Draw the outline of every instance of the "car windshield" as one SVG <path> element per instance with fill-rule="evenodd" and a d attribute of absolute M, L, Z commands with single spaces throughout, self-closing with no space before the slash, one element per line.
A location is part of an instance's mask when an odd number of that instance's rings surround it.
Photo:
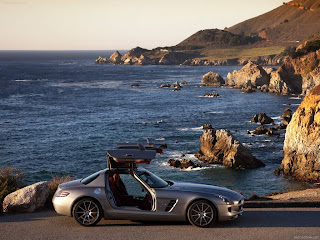
<path fill-rule="evenodd" d="M 144 169 L 143 170 L 139 169 L 136 172 L 139 177 L 152 188 L 163 188 L 168 186 L 169 184 L 165 181 L 154 174 Z"/>

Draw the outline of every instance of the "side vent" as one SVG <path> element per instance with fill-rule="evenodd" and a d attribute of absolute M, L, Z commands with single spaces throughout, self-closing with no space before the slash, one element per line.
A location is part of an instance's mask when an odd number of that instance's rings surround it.
<path fill-rule="evenodd" d="M 174 200 L 170 200 L 170 201 L 167 206 L 165 210 L 167 212 L 171 212 L 176 205 L 178 201 L 178 199 Z"/>

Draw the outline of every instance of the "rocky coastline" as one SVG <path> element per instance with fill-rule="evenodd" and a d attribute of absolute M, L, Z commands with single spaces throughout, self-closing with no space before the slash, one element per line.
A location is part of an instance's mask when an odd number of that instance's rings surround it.
<path fill-rule="evenodd" d="M 95 63 L 100 64 L 132 65 L 172 65 L 195 66 L 229 66 L 236 65 L 243 66 L 250 62 L 265 66 L 279 66 L 289 57 L 275 54 L 270 55 L 254 57 L 228 58 L 224 59 L 210 59 L 195 57 L 195 55 L 184 51 L 179 51 L 169 50 L 165 48 L 161 49 L 154 50 L 150 50 L 139 47 L 137 47 L 130 50 L 123 56 L 118 52 L 120 51 L 115 51 L 109 58 L 100 56 L 95 60 Z"/>

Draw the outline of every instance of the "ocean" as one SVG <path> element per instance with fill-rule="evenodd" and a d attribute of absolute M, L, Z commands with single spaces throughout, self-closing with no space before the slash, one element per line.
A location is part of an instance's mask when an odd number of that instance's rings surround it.
<path fill-rule="evenodd" d="M 279 124 L 282 111 L 288 107 L 295 111 L 302 99 L 289 95 L 285 96 L 258 92 L 248 94 L 229 88 L 201 87 L 201 77 L 210 70 L 225 76 L 241 66 L 201 66 L 197 67 L 179 66 L 129 66 L 105 64 L 101 65 L 93 63 L 98 56 L 109 56 L 114 51 L 0 51 L 0 167 L 9 166 L 16 167 L 24 171 L 26 184 L 44 180 L 49 180 L 54 176 L 70 175 L 76 178 L 81 178 L 106 167 L 105 150 L 114 148 L 117 142 L 136 142 L 148 137 L 166 142 L 168 148 L 149 165 L 143 166 L 165 179 L 189 181 L 222 185 L 241 192 L 246 196 L 253 194 L 264 195 L 275 191 L 292 190 L 310 187 L 305 183 L 299 183 L 288 177 L 274 175 L 273 171 L 280 166 L 283 155 L 282 151 L 285 131 L 282 129 L 280 138 L 248 135 L 246 130 L 253 130 L 259 125 L 249 122 L 255 113 L 265 112 Z M 201 126 L 206 123 L 212 124 L 215 129 L 227 129 L 251 151 L 253 155 L 265 163 L 267 167 L 250 170 L 233 170 L 217 165 L 211 165 L 200 169 L 182 170 L 169 167 L 167 162 L 170 158 L 181 159 L 182 153 L 187 158 L 196 162 L 194 155 L 200 146 Z M 186 85 L 180 91 L 158 88 L 160 84 L 187 81 Z M 215 91 L 221 96 L 218 98 L 206 98 L 201 95 Z M 139 87 L 130 87 L 137 83 Z"/>

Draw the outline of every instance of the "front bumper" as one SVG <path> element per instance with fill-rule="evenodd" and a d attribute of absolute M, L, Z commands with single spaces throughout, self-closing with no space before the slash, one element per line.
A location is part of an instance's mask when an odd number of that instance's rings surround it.
<path fill-rule="evenodd" d="M 219 205 L 218 208 L 218 219 L 219 221 L 223 221 L 235 219 L 242 215 L 243 211 L 244 200 L 243 198 L 239 201 L 234 201 L 233 204 L 229 205 L 227 204 Z"/>

